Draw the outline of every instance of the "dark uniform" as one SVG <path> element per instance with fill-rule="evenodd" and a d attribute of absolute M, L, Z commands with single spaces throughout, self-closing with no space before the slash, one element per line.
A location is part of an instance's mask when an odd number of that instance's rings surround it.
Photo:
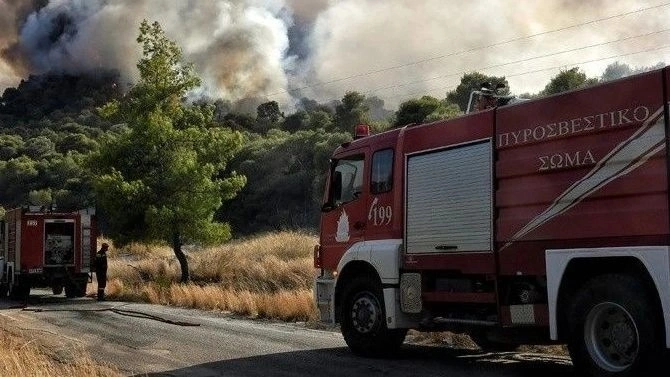
<path fill-rule="evenodd" d="M 107 243 L 103 243 L 101 249 L 97 252 L 96 256 L 96 260 L 95 267 L 98 286 L 98 290 L 97 297 L 98 301 L 105 301 L 105 296 L 104 298 L 107 279 L 107 251 L 109 247 Z"/>

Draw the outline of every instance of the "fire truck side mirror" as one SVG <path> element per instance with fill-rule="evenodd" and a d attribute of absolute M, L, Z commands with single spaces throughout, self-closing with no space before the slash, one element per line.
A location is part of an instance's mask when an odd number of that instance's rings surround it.
<path fill-rule="evenodd" d="M 331 192 L 329 198 L 331 199 L 328 201 L 333 201 L 342 197 L 342 173 L 338 171 L 336 171 L 335 173 L 334 171 L 333 179 L 331 187 Z"/>
<path fill-rule="evenodd" d="M 321 210 L 323 212 L 327 212 L 331 211 L 337 207 L 331 202 L 327 202 L 322 205 Z"/>
<path fill-rule="evenodd" d="M 322 209 L 321 207 L 322 212 L 327 212 L 336 208 L 337 206 L 334 200 L 341 198 L 342 188 L 342 173 L 338 171 L 335 171 L 332 176 L 331 186 L 330 187 L 329 198 L 327 202 L 323 204 Z"/>

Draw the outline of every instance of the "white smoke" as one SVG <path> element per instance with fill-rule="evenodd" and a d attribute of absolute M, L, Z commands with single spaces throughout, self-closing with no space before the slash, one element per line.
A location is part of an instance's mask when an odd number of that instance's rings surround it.
<path fill-rule="evenodd" d="M 317 83 L 352 77 L 326 85 L 317 85 L 305 90 L 308 95 L 323 99 L 341 97 L 345 90 L 355 90 L 380 97 L 392 106 L 407 98 L 428 94 L 441 98 L 457 86 L 463 73 L 477 70 L 490 75 L 507 76 L 512 90 L 517 93 L 540 91 L 560 69 L 573 68 L 574 64 L 666 45 L 670 33 L 666 32 L 539 59 L 534 57 L 664 29 L 670 14 L 670 5 L 579 27 L 464 53 L 458 53 L 499 42 L 578 24 L 659 4 L 658 0 L 647 0 L 632 2 L 561 0 L 523 2 L 502 0 L 460 1 L 426 0 L 421 1 L 403 0 L 384 1 L 368 0 L 343 0 L 334 3 L 317 17 L 311 40 L 312 54 L 306 66 L 311 72 L 305 82 Z M 598 77 L 607 65 L 617 60 L 636 66 L 652 65 L 667 59 L 669 49 L 580 64 L 581 68 L 591 77 Z M 381 72 L 359 76 L 359 74 L 402 65 L 406 66 Z M 513 64 L 504 64 L 524 59 L 530 60 Z M 535 74 L 526 73 L 543 69 Z M 411 63 L 426 60 L 418 64 Z"/>
<path fill-rule="evenodd" d="M 208 95 L 233 100 L 255 97 L 275 100 L 290 105 L 292 98 L 305 96 L 325 102 L 341 98 L 346 91 L 353 90 L 380 97 L 392 109 L 405 99 L 429 94 L 441 98 L 456 86 L 464 73 L 476 70 L 489 75 L 507 76 L 513 92 L 538 92 L 560 70 L 579 66 L 591 77 L 598 77 L 607 65 L 617 60 L 635 66 L 648 66 L 667 60 L 669 48 L 632 54 L 644 50 L 665 45 L 670 32 L 662 32 L 670 15 L 670 5 L 639 12 L 634 10 L 661 4 L 660 0 L 641 0 L 633 2 L 562 0 L 533 1 L 489 0 L 454 1 L 434 0 L 209 0 L 188 0 L 168 2 L 160 0 L 0 0 L 0 90 L 30 73 L 61 71 L 73 73 L 98 68 L 117 68 L 128 82 L 137 79 L 136 63 L 141 53 L 136 40 L 139 23 L 144 19 L 160 22 L 167 34 L 183 48 L 186 61 L 194 62 Z M 503 41 L 573 25 L 624 12 L 631 14 L 497 46 L 484 47 Z M 603 45 L 561 54 L 556 53 L 592 44 Z M 644 37 L 630 38 L 637 34 L 654 33 Z M 616 43 L 602 44 L 617 39 L 625 39 Z"/>
<path fill-rule="evenodd" d="M 286 0 L 287 5 L 291 9 L 296 21 L 303 23 L 312 23 L 319 15 L 322 11 L 328 8 L 329 4 L 329 0 Z"/>

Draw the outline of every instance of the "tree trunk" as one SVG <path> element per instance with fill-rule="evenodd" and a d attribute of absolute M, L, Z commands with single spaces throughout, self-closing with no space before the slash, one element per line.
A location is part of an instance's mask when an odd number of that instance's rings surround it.
<path fill-rule="evenodd" d="M 181 270 L 181 278 L 180 283 L 186 283 L 190 280 L 188 264 L 187 258 L 181 248 L 182 245 L 181 242 L 180 232 L 174 232 L 173 235 L 173 243 L 172 241 L 173 250 L 177 259 L 179 262 Z"/>

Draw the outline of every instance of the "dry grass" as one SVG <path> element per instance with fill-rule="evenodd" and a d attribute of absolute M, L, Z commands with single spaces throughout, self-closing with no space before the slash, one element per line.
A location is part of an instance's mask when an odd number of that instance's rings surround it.
<path fill-rule="evenodd" d="M 187 249 L 192 282 L 186 285 L 178 284 L 181 270 L 169 246 L 134 244 L 118 249 L 110 248 L 109 280 L 107 288 L 107 296 L 114 299 L 210 310 L 219 310 L 247 316 L 296 321 L 315 321 L 317 317 L 312 288 L 314 276 L 312 256 L 313 245 L 318 241 L 315 236 L 298 232 L 283 232 L 267 234 L 207 249 Z M 457 348 L 476 349 L 477 345 L 467 335 L 448 332 L 428 332 L 409 331 L 408 340 L 417 344 L 439 344 Z M 564 347 L 521 346 L 520 350 L 526 352 L 565 353 Z M 89 287 L 89 294 L 95 295 L 95 283 Z"/>
<path fill-rule="evenodd" d="M 518 349 L 519 352 L 548 354 L 562 356 L 569 356 L 569 352 L 566 345 L 521 345 Z"/>
<path fill-rule="evenodd" d="M 462 349 L 477 349 L 480 347 L 466 334 L 454 333 L 446 331 L 442 332 L 421 332 L 414 330 L 410 330 L 406 339 L 415 344 L 440 345 Z M 569 354 L 566 345 L 520 345 L 515 351 L 526 353 L 549 354 L 553 355 L 568 356 Z"/>
<path fill-rule="evenodd" d="M 415 344 L 440 345 L 463 349 L 477 349 L 478 347 L 476 343 L 468 336 L 464 334 L 454 333 L 446 331 L 440 332 L 421 332 L 414 330 L 409 330 L 407 337 L 408 340 Z"/>
<path fill-rule="evenodd" d="M 48 351 L 40 346 L 34 339 L 28 340 L 22 336 L 11 333 L 4 329 L 0 328 L 0 376 L 72 376 L 76 377 L 101 376 L 122 376 L 117 370 L 111 367 L 99 365 L 82 350 L 69 350 L 66 355 L 60 354 L 58 358 L 53 355 L 49 355 Z"/>
<path fill-rule="evenodd" d="M 138 301 L 192 308 L 227 311 L 242 315 L 296 321 L 308 321 L 317 317 L 312 295 L 314 272 L 312 264 L 312 249 L 317 240 L 314 236 L 297 232 L 283 232 L 267 234 L 208 249 L 187 249 L 192 283 L 185 285 L 178 284 L 180 273 L 179 266 L 170 248 L 163 246 L 133 244 L 120 249 L 110 248 L 107 294 L 109 298 L 130 301 Z M 93 295 L 96 287 L 92 285 L 89 292 Z"/>

